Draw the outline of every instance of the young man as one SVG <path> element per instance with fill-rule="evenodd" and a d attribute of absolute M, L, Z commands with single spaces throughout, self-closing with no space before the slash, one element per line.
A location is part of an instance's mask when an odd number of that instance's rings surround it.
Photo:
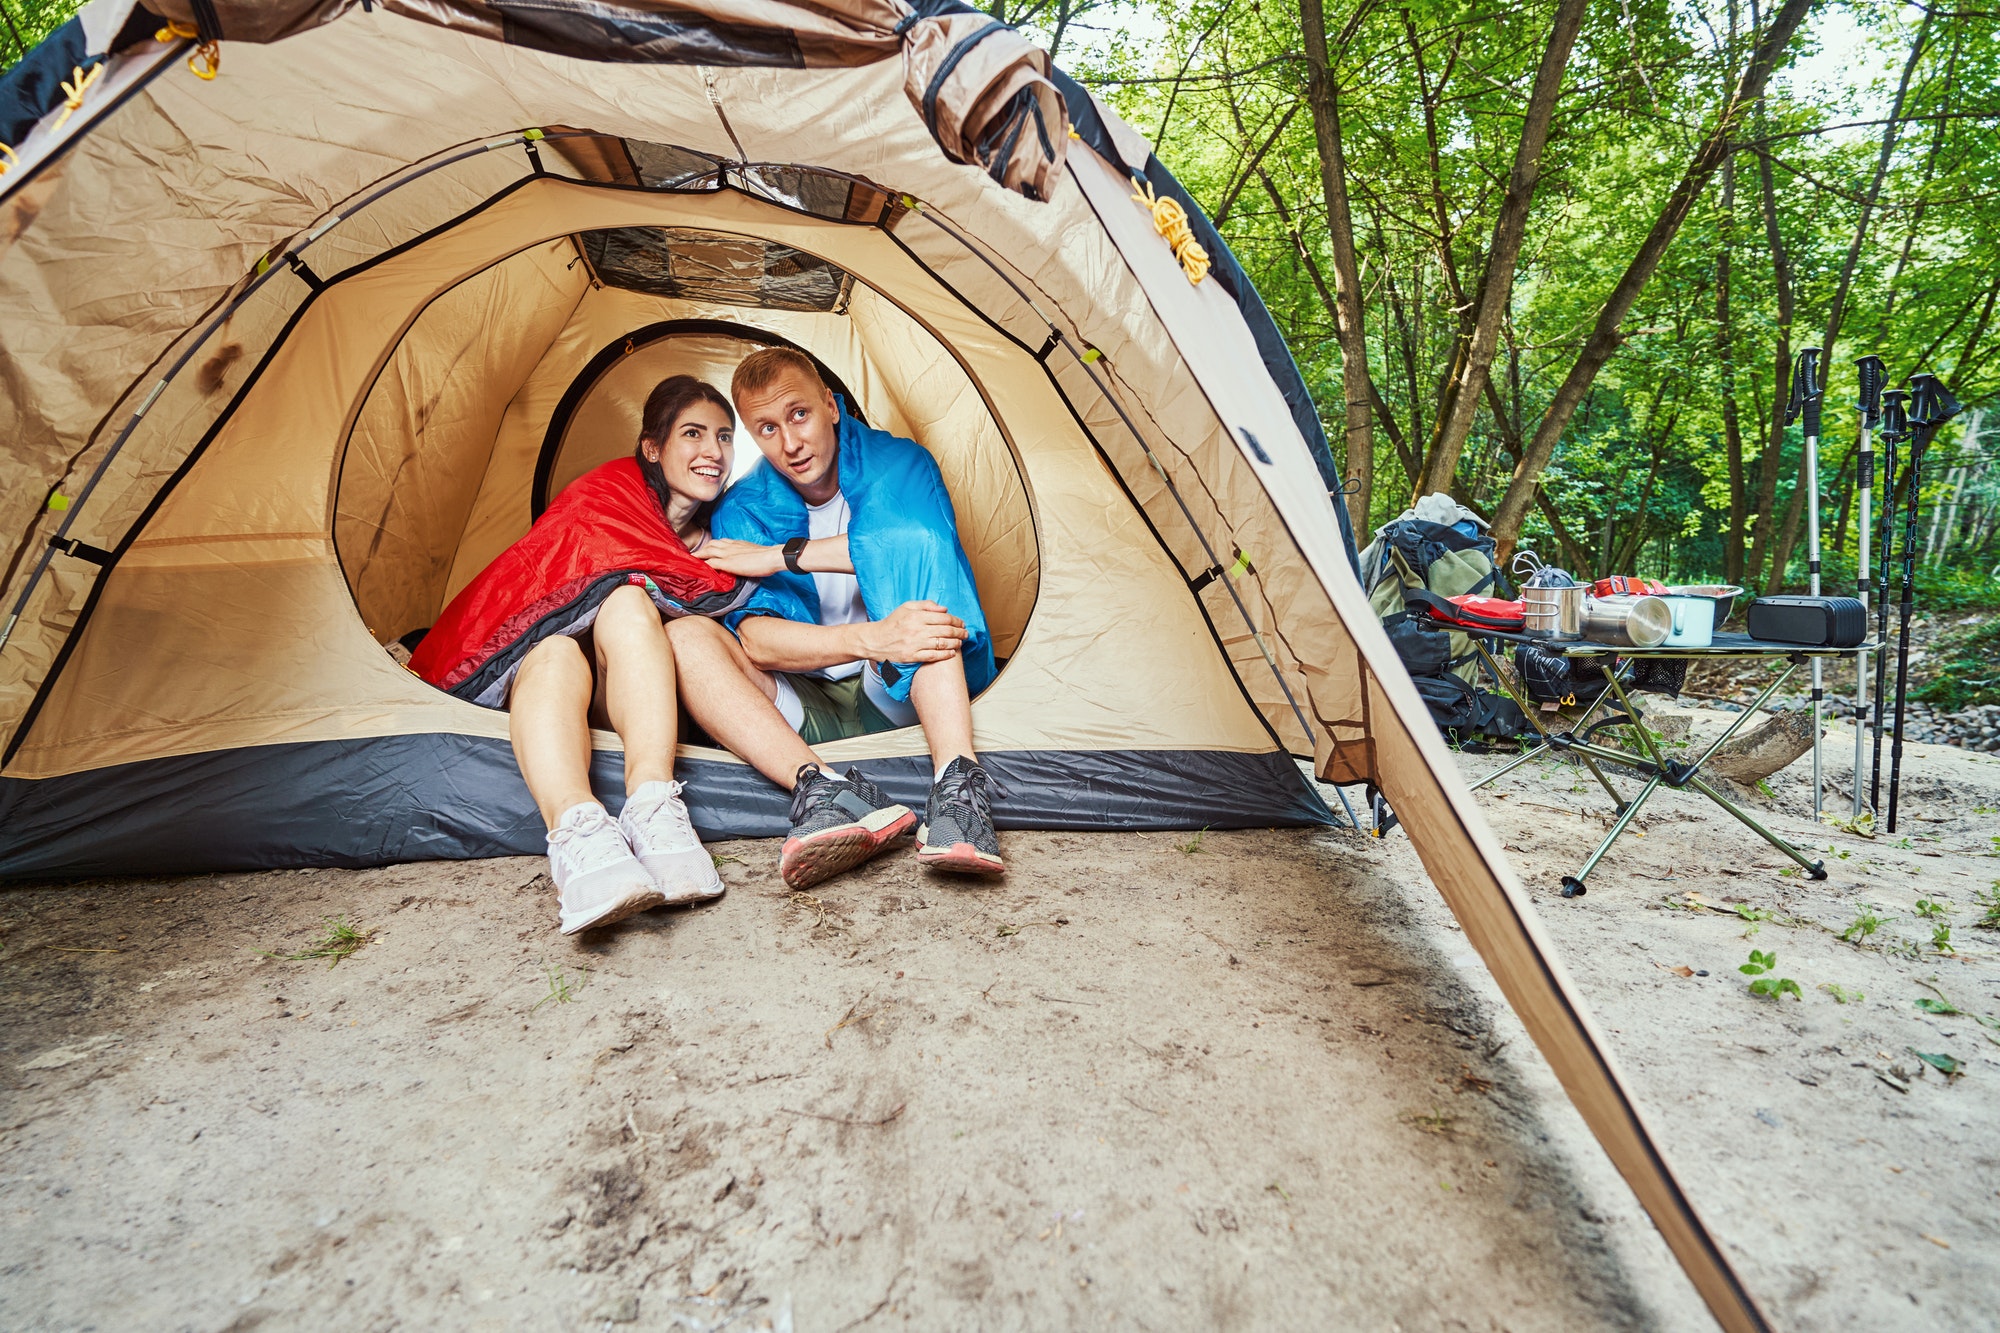
<path fill-rule="evenodd" d="M 917 859 L 931 868 L 984 875 L 1004 871 L 991 819 L 988 777 L 973 751 L 970 701 L 996 674 L 993 655 L 969 562 L 957 538 L 954 512 L 935 460 L 919 444 L 863 425 L 844 412 L 808 356 L 776 346 L 752 354 L 736 369 L 731 390 L 742 427 L 765 460 L 724 495 L 711 518 L 711 540 L 696 553 L 719 569 L 761 581 L 745 608 L 725 620 L 734 636 L 712 621 L 678 620 L 669 627 L 688 711 L 716 740 L 793 794 L 791 833 L 781 851 L 781 874 L 790 888 L 801 889 L 860 863 L 908 835 L 916 817 L 853 770 L 843 777 L 819 761 L 812 744 L 909 725 L 921 725 L 933 758 L 934 780 L 917 838 Z"/>

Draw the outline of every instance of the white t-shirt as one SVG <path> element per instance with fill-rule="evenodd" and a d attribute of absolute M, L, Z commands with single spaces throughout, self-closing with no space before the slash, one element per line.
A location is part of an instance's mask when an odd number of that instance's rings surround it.
<path fill-rule="evenodd" d="M 831 625 L 865 622 L 869 617 L 854 574 L 816 573 L 812 574 L 820 604 L 819 624 Z M 872 663 L 854 661 L 801 674 L 832 680 L 848 679 L 867 668 L 861 685 L 864 693 L 882 715 L 897 727 L 915 726 L 919 722 L 911 702 L 890 698 L 877 666 Z M 847 534 L 852 511 L 843 495 L 839 495 L 819 506 L 808 505 L 808 533 L 812 540 Z M 798 730 L 804 726 L 804 707 L 790 681 L 782 673 L 778 674 L 776 706 L 789 725 Z"/>
<path fill-rule="evenodd" d="M 870 619 L 859 589 L 858 580 L 853 574 L 816 572 L 812 575 L 820 604 L 819 624 L 829 626 L 865 622 Z M 847 534 L 852 513 L 844 495 L 837 493 L 832 499 L 820 505 L 808 505 L 808 535 L 812 540 Z M 824 668 L 808 673 L 829 680 L 847 679 L 862 670 L 864 663 L 857 661 Z"/>

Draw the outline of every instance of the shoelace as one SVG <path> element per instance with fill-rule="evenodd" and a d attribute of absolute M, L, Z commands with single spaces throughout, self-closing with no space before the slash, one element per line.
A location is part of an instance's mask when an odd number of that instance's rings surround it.
<path fill-rule="evenodd" d="M 629 855 L 629 851 L 608 814 L 600 807 L 590 807 L 580 816 L 559 826 L 549 834 L 547 840 L 552 850 L 560 848 L 575 862 L 579 871 L 586 872 L 616 863 L 622 854 Z M 604 839 L 597 836 L 607 832 L 613 834 L 613 839 Z"/>
<path fill-rule="evenodd" d="M 667 793 L 651 807 L 636 814 L 632 822 L 641 834 L 651 833 L 653 821 L 664 814 L 673 840 L 678 846 L 696 841 L 689 815 L 684 804 L 677 800 L 684 788 L 677 780 L 667 783 Z"/>
<path fill-rule="evenodd" d="M 808 810 L 818 799 L 816 794 L 822 785 L 832 783 L 836 779 L 830 778 L 814 764 L 801 765 L 796 775 L 790 814 L 791 823 L 798 824 L 803 820 Z"/>
<path fill-rule="evenodd" d="M 967 764 L 947 771 L 946 775 L 937 783 L 939 814 L 955 816 L 962 829 L 974 822 L 990 823 L 990 779 L 983 767 Z"/>

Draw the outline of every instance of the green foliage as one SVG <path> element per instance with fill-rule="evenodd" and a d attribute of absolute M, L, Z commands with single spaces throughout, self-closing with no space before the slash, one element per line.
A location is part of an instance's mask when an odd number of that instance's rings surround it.
<path fill-rule="evenodd" d="M 1789 994 L 1802 1001 L 1802 992 L 1795 980 L 1767 975 L 1775 969 L 1777 956 L 1774 951 L 1765 952 L 1752 949 L 1748 962 L 1739 966 L 1738 971 L 1755 978 L 1749 985 L 1750 993 L 1776 998 Z"/>
<path fill-rule="evenodd" d="M 1930 677 L 1913 696 L 1949 710 L 2000 702 L 2000 616 L 1983 616 L 1970 626 L 1956 626 L 1941 637 L 1931 653 Z"/>
<path fill-rule="evenodd" d="M 1983 18 L 1874 4 L 1815 7 L 1786 58 L 1817 57 L 1810 79 L 1781 69 L 1737 137 L 1741 150 L 1709 182 L 1621 326 L 1622 340 L 1577 407 L 1539 479 L 1548 506 L 1531 509 L 1522 539 L 1577 572 L 1643 572 L 1692 580 L 1723 576 L 1753 588 L 1805 579 L 1804 525 L 1791 510 L 1801 469 L 1801 431 L 1780 425 L 1788 369 L 1779 353 L 1822 343 L 1857 226 L 1866 218 L 1826 376 L 1822 524 L 1831 586 L 1851 589 L 1856 548 L 1852 358 L 1881 354 L 1894 381 L 1928 368 L 1976 407 L 2000 392 L 2000 319 L 1991 310 L 1993 236 L 2000 235 L 2000 143 L 1985 112 L 2000 102 L 2000 27 Z M 1373 393 L 1371 526 L 1401 511 L 1447 407 L 1555 7 L 1553 0 L 1510 0 L 1482 8 L 1420 0 L 1395 7 L 1327 6 L 1326 24 Z M 1752 7 L 1628 0 L 1587 9 L 1558 100 L 1491 372 L 1456 470 L 1456 491 L 1484 511 L 1497 503 L 1611 290 L 1619 283 L 1760 35 Z M 1345 396 L 1333 308 L 1334 251 L 1296 0 L 1139 2 L 1129 36 L 1118 26 L 1065 62 L 1148 138 L 1212 218 L 1271 309 L 1342 456 Z M 2000 602 L 1987 572 L 2000 556 L 2000 470 L 1971 479 L 1918 574 L 1922 604 L 1935 610 Z M 1967 415 L 1938 435 L 1923 477 L 1926 522 L 1967 458 Z M 1869 203 L 1888 104 L 1915 43 L 1917 53 L 1879 191 Z M 1717 300 L 1726 255 L 1727 305 Z"/>
<path fill-rule="evenodd" d="M 1945 917 L 1950 911 L 1950 903 L 1929 899 L 1918 899 L 1914 906 L 1917 915 L 1924 918 L 1937 919 Z"/>
<path fill-rule="evenodd" d="M 1854 920 L 1840 933 L 1839 938 L 1850 943 L 1863 943 L 1888 921 L 1895 918 L 1885 918 L 1879 915 L 1873 906 L 1864 904 Z"/>
<path fill-rule="evenodd" d="M 2000 929 L 2000 880 L 1995 880 L 1991 889 L 1974 892 L 1974 900 L 1984 910 L 1980 920 L 1974 923 L 1978 927 L 1988 929 Z"/>
<path fill-rule="evenodd" d="M 82 6 L 81 0 L 0 0 L 0 71 L 4 71 L 18 61 L 23 55 L 76 13 Z"/>
<path fill-rule="evenodd" d="M 1949 925 L 1941 924 L 1932 929 L 1932 946 L 1935 951 L 1942 953 L 1956 953 L 1950 941 L 1951 929 Z"/>
<path fill-rule="evenodd" d="M 343 915 L 325 918 L 324 928 L 319 937 L 304 948 L 293 952 L 266 952 L 264 956 L 286 961 L 301 961 L 326 958 L 330 969 L 352 955 L 373 939 L 373 932 L 350 921 Z"/>
<path fill-rule="evenodd" d="M 1837 1003 L 1842 1005 L 1859 1003 L 1866 999 L 1861 991 L 1846 988 L 1836 983 L 1820 983 L 1818 989 L 1830 995 Z"/>

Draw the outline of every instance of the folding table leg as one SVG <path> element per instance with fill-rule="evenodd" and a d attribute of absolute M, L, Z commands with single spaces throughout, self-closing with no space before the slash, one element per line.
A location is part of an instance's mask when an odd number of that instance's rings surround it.
<path fill-rule="evenodd" d="M 1622 811 L 1600 844 L 1578 871 L 1573 876 L 1564 876 L 1562 880 L 1562 896 L 1567 898 L 1581 896 L 1586 892 L 1585 880 L 1617 839 L 1621 836 L 1646 801 L 1662 782 L 1661 774 L 1655 773 L 1645 784 L 1635 798 Z"/>
<path fill-rule="evenodd" d="M 1701 792 L 1806 870 L 1814 881 L 1825 880 L 1827 875 L 1822 862 L 1811 860 L 1786 841 L 1778 836 L 1700 777 L 1691 775 L 1687 780 L 1687 785 Z"/>

